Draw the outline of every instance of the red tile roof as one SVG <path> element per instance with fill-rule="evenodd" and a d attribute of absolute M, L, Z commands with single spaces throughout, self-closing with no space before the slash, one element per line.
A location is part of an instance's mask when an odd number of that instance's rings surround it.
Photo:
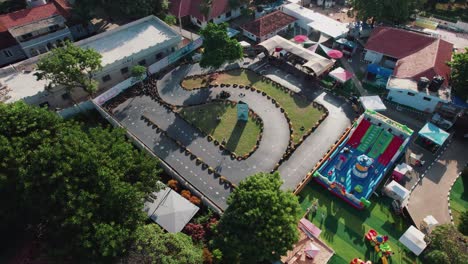
<path fill-rule="evenodd" d="M 207 21 L 213 18 L 215 18 L 226 12 L 227 12 L 231 9 L 229 5 L 229 0 L 212 0 L 212 4 L 210 12 L 206 19 L 200 11 L 200 7 L 203 0 L 172 0 L 170 4 L 169 11 L 171 14 L 177 17 L 179 16 L 179 7 L 180 9 L 180 18 L 185 16 L 190 15 L 196 18 L 201 21 Z"/>
<path fill-rule="evenodd" d="M 451 60 L 453 47 L 453 44 L 440 39 L 436 39 L 433 43 L 416 52 L 397 61 L 394 71 L 394 76 L 401 78 L 409 78 L 418 79 L 421 77 L 426 77 L 430 79 L 437 75 L 440 75 L 445 78 L 445 83 L 446 85 L 450 74 L 450 67 L 445 63 Z"/>
<path fill-rule="evenodd" d="M 251 22 L 244 25 L 241 28 L 253 34 L 258 37 L 262 37 L 267 35 L 287 26 L 292 23 L 296 21 L 297 19 L 291 16 L 280 11 L 275 11 Z"/>
<path fill-rule="evenodd" d="M 396 28 L 384 27 L 377 27 L 372 33 L 365 47 L 366 49 L 378 52 L 398 59 L 394 71 L 395 76 L 401 78 L 409 78 L 418 79 L 421 77 L 426 77 L 430 79 L 436 75 L 440 75 L 445 78 L 445 85 L 450 74 L 450 67 L 445 63 L 451 60 L 452 54 L 453 44 L 443 40 L 419 33 Z"/>
<path fill-rule="evenodd" d="M 62 15 L 66 17 L 70 16 L 69 11 L 69 6 L 65 0 L 56 0 L 44 5 L 28 9 L 24 9 L 14 12 L 3 15 L 0 15 L 0 49 L 6 48 L 16 44 L 16 40 L 9 34 L 8 30 L 9 28 L 27 24 L 56 15 Z"/>
<path fill-rule="evenodd" d="M 386 27 L 376 27 L 373 31 L 364 48 L 370 50 L 398 59 L 408 56 L 429 45 L 434 42 L 435 38 L 427 35 L 405 30 L 401 29 Z"/>

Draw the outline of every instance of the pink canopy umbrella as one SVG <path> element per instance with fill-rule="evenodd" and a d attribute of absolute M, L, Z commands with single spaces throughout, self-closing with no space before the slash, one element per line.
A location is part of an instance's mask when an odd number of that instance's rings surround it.
<path fill-rule="evenodd" d="M 304 35 L 298 35 L 294 37 L 294 41 L 300 43 L 304 42 L 309 39 L 308 38 L 308 37 Z"/>
<path fill-rule="evenodd" d="M 339 59 L 343 57 L 343 53 L 341 51 L 337 50 L 331 50 L 327 52 L 327 55 L 331 58 L 335 59 Z"/>
<path fill-rule="evenodd" d="M 280 47 L 276 47 L 275 50 L 275 52 L 279 52 L 283 50 L 284 49 Z"/>

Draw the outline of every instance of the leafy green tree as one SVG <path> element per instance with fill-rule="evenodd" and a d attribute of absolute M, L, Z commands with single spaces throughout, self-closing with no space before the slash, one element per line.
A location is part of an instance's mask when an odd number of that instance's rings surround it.
<path fill-rule="evenodd" d="M 177 20 L 175 16 L 171 15 L 165 15 L 164 20 L 165 23 L 169 25 L 175 25 L 177 22 Z"/>
<path fill-rule="evenodd" d="M 436 227 L 429 236 L 431 242 L 428 250 L 426 251 L 425 258 L 429 263 L 441 263 L 437 261 L 443 261 L 448 258 L 449 262 L 444 262 L 442 263 L 460 264 L 464 263 L 468 263 L 468 253 L 466 249 L 468 248 L 468 241 L 465 236 L 458 231 L 452 224 L 444 224 Z M 432 252 L 437 251 L 434 253 Z"/>
<path fill-rule="evenodd" d="M 468 100 L 468 48 L 465 48 L 465 51 L 462 53 L 455 53 L 451 62 L 447 63 L 451 68 L 451 78 L 450 83 L 455 92 L 455 94 L 465 100 Z"/>
<path fill-rule="evenodd" d="M 292 192 L 281 190 L 282 181 L 278 172 L 273 174 L 259 173 L 249 177 L 240 183 L 239 187 L 229 196 L 228 202 L 229 206 L 223 215 L 218 225 L 214 246 L 219 247 L 224 255 L 224 259 L 236 260 L 241 263 L 271 262 L 277 260 L 289 250 L 298 239 L 297 223 L 300 217 L 300 208 L 297 198 Z"/>
<path fill-rule="evenodd" d="M 458 226 L 458 230 L 463 234 L 467 236 L 468 236 L 468 210 L 467 210 L 463 212 L 460 217 L 460 222 Z"/>
<path fill-rule="evenodd" d="M 35 74 L 38 80 L 46 80 L 50 81 L 52 85 L 63 86 L 70 92 L 76 88 L 81 88 L 86 92 L 91 95 L 97 91 L 98 85 L 97 81 L 92 79 L 92 75 L 102 69 L 101 62 L 102 57 L 97 51 L 90 49 L 84 49 L 75 45 L 67 40 L 64 46 L 52 50 L 51 53 L 40 59 L 37 65 L 37 72 Z"/>
<path fill-rule="evenodd" d="M 233 62 L 243 57 L 243 52 L 242 48 L 239 43 L 236 39 L 229 38 L 227 31 L 227 24 L 224 23 L 217 25 L 213 23 L 209 23 L 206 27 L 200 31 L 200 34 L 203 38 L 204 52 L 201 59 L 200 64 L 203 67 L 212 67 L 216 68 L 220 67 L 223 63 L 228 62 Z"/>
<path fill-rule="evenodd" d="M 146 67 L 141 65 L 136 65 L 131 68 L 131 76 L 137 81 L 141 81 L 145 78 L 146 72 Z"/>
<path fill-rule="evenodd" d="M 172 264 L 186 263 L 187 264 L 198 264 L 203 262 L 202 252 L 202 248 L 194 245 L 190 237 L 182 233 L 165 233 L 157 224 L 148 224 L 138 228 L 135 233 L 135 240 L 129 253 L 122 261 L 122 263 L 149 263 Z"/>
<path fill-rule="evenodd" d="M 77 258 L 107 259 L 120 255 L 125 251 L 128 244 L 133 241 L 133 234 L 138 226 L 144 223 L 146 217 L 142 210 L 144 197 L 150 192 L 157 190 L 159 186 L 157 182 L 160 170 L 156 161 L 138 151 L 126 140 L 124 131 L 117 129 L 106 129 L 99 127 L 85 130 L 76 122 L 64 121 L 53 113 L 20 102 L 7 105 L 0 104 L 0 155 L 2 159 L 0 166 L 0 183 L 2 187 L 0 194 L 0 215 L 9 217 L 0 217 L 2 227 L 17 220 L 23 225 L 42 225 L 51 247 Z"/>
<path fill-rule="evenodd" d="M 356 12 L 357 10 L 357 18 L 364 21 L 371 19 L 373 25 L 375 21 L 391 23 L 396 24 L 400 24 L 406 22 L 415 9 L 421 7 L 425 0 L 352 0 L 351 4 Z"/>

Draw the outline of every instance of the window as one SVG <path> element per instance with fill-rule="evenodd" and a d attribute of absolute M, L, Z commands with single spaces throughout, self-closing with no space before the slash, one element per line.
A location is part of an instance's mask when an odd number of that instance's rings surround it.
<path fill-rule="evenodd" d="M 423 97 L 423 100 L 430 101 L 431 101 L 431 98 L 425 97 Z"/>
<path fill-rule="evenodd" d="M 162 52 L 159 53 L 155 55 L 156 60 L 160 60 L 162 58 L 163 54 Z"/>
<path fill-rule="evenodd" d="M 120 71 L 122 75 L 125 74 L 129 72 L 129 68 L 127 67 L 120 69 Z"/>
<path fill-rule="evenodd" d="M 39 54 L 39 52 L 35 49 L 31 49 L 30 51 L 30 55 L 33 56 L 35 56 Z"/>
<path fill-rule="evenodd" d="M 106 82 L 111 80 L 111 78 L 109 74 L 107 75 L 106 75 L 103 77 L 102 78 L 103 82 Z"/>
<path fill-rule="evenodd" d="M 21 38 L 25 40 L 26 40 L 33 37 L 32 33 L 28 33 L 21 36 Z"/>
<path fill-rule="evenodd" d="M 403 91 L 398 91 L 398 93 L 403 93 Z"/>
<path fill-rule="evenodd" d="M 411 92 L 407 92 L 408 95 L 411 96 L 415 96 L 415 94 Z"/>
<path fill-rule="evenodd" d="M 57 31 L 55 30 L 59 29 L 59 25 L 51 25 L 53 26 L 49 26 L 49 30 L 52 31 Z"/>
<path fill-rule="evenodd" d="M 226 13 L 226 18 L 232 17 L 231 16 L 231 11 L 230 11 Z"/>
<path fill-rule="evenodd" d="M 201 25 L 200 19 L 199 21 L 197 18 L 196 23 L 200 25 Z"/>
<path fill-rule="evenodd" d="M 138 62 L 138 64 L 142 66 L 146 65 L 146 60 L 144 59 Z"/>
<path fill-rule="evenodd" d="M 13 56 L 12 52 L 8 49 L 4 50 L 3 51 L 4 55 L 7 57 L 12 57 Z"/>

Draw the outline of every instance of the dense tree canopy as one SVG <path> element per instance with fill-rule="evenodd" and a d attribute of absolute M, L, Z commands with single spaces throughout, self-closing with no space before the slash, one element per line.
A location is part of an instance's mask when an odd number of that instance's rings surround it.
<path fill-rule="evenodd" d="M 204 45 L 204 52 L 201 59 L 200 64 L 203 67 L 212 67 L 216 68 L 220 67 L 223 63 L 228 62 L 233 62 L 243 57 L 243 52 L 242 48 L 237 40 L 229 37 L 227 33 L 227 24 L 224 23 L 217 25 L 213 23 L 209 23 L 206 27 L 200 31 L 200 35 L 204 38 L 203 47 Z"/>
<path fill-rule="evenodd" d="M 27 225 L 35 226 L 41 225 L 50 247 L 74 257 L 95 258 L 108 258 L 122 254 L 131 242 L 136 229 L 147 219 L 142 211 L 144 195 L 159 188 L 157 182 L 160 171 L 155 160 L 137 150 L 125 139 L 124 132 L 118 129 L 93 128 L 85 129 L 77 123 L 63 120 L 53 113 L 19 102 L 10 105 L 0 104 L 0 189 L 0 225 L 2 234 L 6 234 L 15 225 L 20 231 Z"/>
<path fill-rule="evenodd" d="M 375 21 L 391 23 L 396 24 L 400 24 L 406 22 L 409 18 L 416 8 L 421 7 L 425 0 L 351 0 L 351 3 L 355 11 L 357 11 L 357 16 L 359 19 L 364 21 L 370 19 L 374 22 Z"/>
<path fill-rule="evenodd" d="M 37 65 L 37 73 L 35 73 L 38 80 L 44 79 L 50 81 L 52 85 L 63 86 L 69 91 L 73 90 L 75 88 L 81 88 L 89 94 L 92 94 L 96 92 L 98 87 L 97 81 L 92 79 L 92 74 L 102 69 L 101 62 L 102 57 L 97 51 L 90 49 L 84 49 L 75 45 L 67 40 L 64 46 L 52 50 L 51 53 L 40 59 Z"/>
<path fill-rule="evenodd" d="M 217 231 L 218 233 L 214 243 L 216 247 L 220 248 L 226 258 L 232 260 L 236 259 L 241 263 L 254 263 L 264 261 L 276 261 L 289 250 L 298 239 L 298 232 L 297 227 L 300 211 L 299 204 L 296 196 L 291 192 L 281 190 L 282 181 L 278 173 L 270 174 L 264 173 L 260 173 L 249 177 L 240 183 L 239 187 L 229 196 L 228 202 L 229 206 L 222 217 L 218 225 Z"/>
<path fill-rule="evenodd" d="M 429 263 L 446 263 L 457 264 L 468 263 L 468 254 L 467 250 L 468 246 L 468 239 L 462 234 L 458 231 L 454 225 L 450 224 L 444 224 L 436 227 L 429 236 L 431 242 L 428 250 L 425 251 L 424 259 Z"/>
<path fill-rule="evenodd" d="M 110 12 L 115 15 L 119 16 L 123 18 L 140 18 L 152 14 L 158 14 L 167 11 L 169 4 L 169 0 L 81 0 L 76 2 L 75 6 L 79 14 L 88 14 L 93 11 L 96 7 L 100 7 Z"/>
<path fill-rule="evenodd" d="M 135 234 L 135 241 L 132 246 L 128 255 L 122 262 L 130 264 L 137 263 L 177 264 L 181 263 L 188 264 L 198 264 L 203 262 L 202 255 L 202 248 L 194 245 L 190 237 L 182 233 L 164 233 L 162 229 L 155 224 L 149 224 L 138 228 Z"/>
<path fill-rule="evenodd" d="M 468 48 L 465 48 L 465 51 L 461 53 L 455 53 L 453 56 L 453 61 L 449 62 L 449 66 L 451 66 L 451 85 L 454 90 L 455 94 L 465 100 L 468 100 Z"/>

